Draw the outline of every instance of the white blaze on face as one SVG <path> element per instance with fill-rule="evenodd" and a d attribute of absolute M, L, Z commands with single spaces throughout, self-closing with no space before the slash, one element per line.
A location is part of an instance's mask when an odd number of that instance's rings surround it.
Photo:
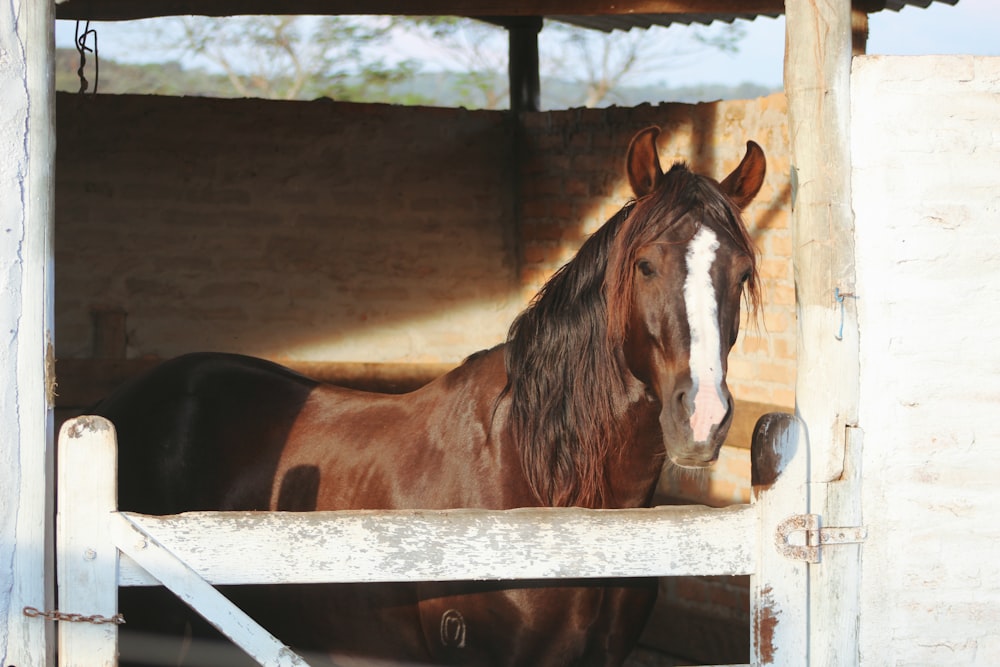
<path fill-rule="evenodd" d="M 723 369 L 722 364 L 717 299 L 711 276 L 711 271 L 719 244 L 716 234 L 703 225 L 689 243 L 686 254 L 687 275 L 684 286 L 684 298 L 690 333 L 690 364 L 693 398 L 690 422 L 695 442 L 703 442 L 707 440 L 713 427 L 722 421 L 728 410 L 722 394 Z"/>

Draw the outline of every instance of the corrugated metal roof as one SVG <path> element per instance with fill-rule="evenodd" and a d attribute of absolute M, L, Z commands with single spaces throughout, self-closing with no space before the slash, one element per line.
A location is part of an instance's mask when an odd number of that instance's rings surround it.
<path fill-rule="evenodd" d="M 580 27 L 607 32 L 615 30 L 627 31 L 633 28 L 645 29 L 654 26 L 669 26 L 673 24 L 700 24 L 707 25 L 716 21 L 731 23 L 738 19 L 751 21 L 760 16 L 775 18 L 780 17 L 781 12 L 756 14 L 752 13 L 735 13 L 730 15 L 708 14 L 643 14 L 546 16 L 547 19 Z M 907 6 L 926 8 L 934 2 L 950 5 L 956 5 L 959 0 L 885 0 L 885 9 L 897 11 Z"/>

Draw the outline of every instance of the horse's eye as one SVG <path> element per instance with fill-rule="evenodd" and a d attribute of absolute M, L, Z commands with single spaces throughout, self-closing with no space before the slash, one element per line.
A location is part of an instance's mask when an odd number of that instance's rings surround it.
<path fill-rule="evenodd" d="M 742 275 L 740 279 L 740 283 L 741 285 L 745 285 L 749 280 L 751 276 L 751 272 L 748 270 Z"/>
<path fill-rule="evenodd" d="M 655 274 L 655 269 L 649 261 L 645 260 L 638 260 L 637 267 L 644 277 L 649 277 Z"/>

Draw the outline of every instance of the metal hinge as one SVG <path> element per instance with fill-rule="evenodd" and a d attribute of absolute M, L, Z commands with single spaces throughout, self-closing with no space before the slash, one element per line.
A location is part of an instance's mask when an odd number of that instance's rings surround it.
<path fill-rule="evenodd" d="M 780 523 L 776 529 L 775 544 L 780 553 L 790 559 L 814 563 L 820 563 L 821 547 L 825 545 L 850 544 L 865 542 L 868 530 L 866 526 L 848 527 L 821 527 L 821 516 L 816 514 L 802 514 L 789 517 Z M 794 533 L 804 533 L 804 544 L 792 544 L 790 538 Z"/>

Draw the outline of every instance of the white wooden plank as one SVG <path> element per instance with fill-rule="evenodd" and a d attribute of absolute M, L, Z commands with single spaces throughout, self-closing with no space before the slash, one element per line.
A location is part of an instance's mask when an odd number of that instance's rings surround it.
<path fill-rule="evenodd" d="M 137 563 L 201 615 L 261 665 L 277 667 L 308 667 L 306 662 L 200 577 L 189 567 L 150 536 L 145 534 L 121 514 L 116 514 L 112 527 L 115 543 Z"/>
<path fill-rule="evenodd" d="M 347 582 L 661 576 L 716 574 L 748 574 L 754 569 L 755 547 L 754 509 L 748 505 L 728 508 L 676 507 L 630 510 L 536 509 L 497 511 L 467 510 L 426 511 L 271 513 L 192 513 L 169 518 L 123 514 L 213 584 Z M 123 571 L 121 585 L 148 584 L 148 579 Z"/>
<path fill-rule="evenodd" d="M 60 491 L 60 501 L 57 516 L 57 568 L 60 612 L 112 618 L 117 612 L 117 552 L 111 540 L 109 525 L 116 508 L 116 476 L 117 464 L 113 425 L 101 417 L 79 417 L 64 424 L 60 430 L 58 483 Z M 111 667 L 117 664 L 117 626 L 113 624 L 96 624 L 80 622 L 59 622 L 59 666 Z"/>

